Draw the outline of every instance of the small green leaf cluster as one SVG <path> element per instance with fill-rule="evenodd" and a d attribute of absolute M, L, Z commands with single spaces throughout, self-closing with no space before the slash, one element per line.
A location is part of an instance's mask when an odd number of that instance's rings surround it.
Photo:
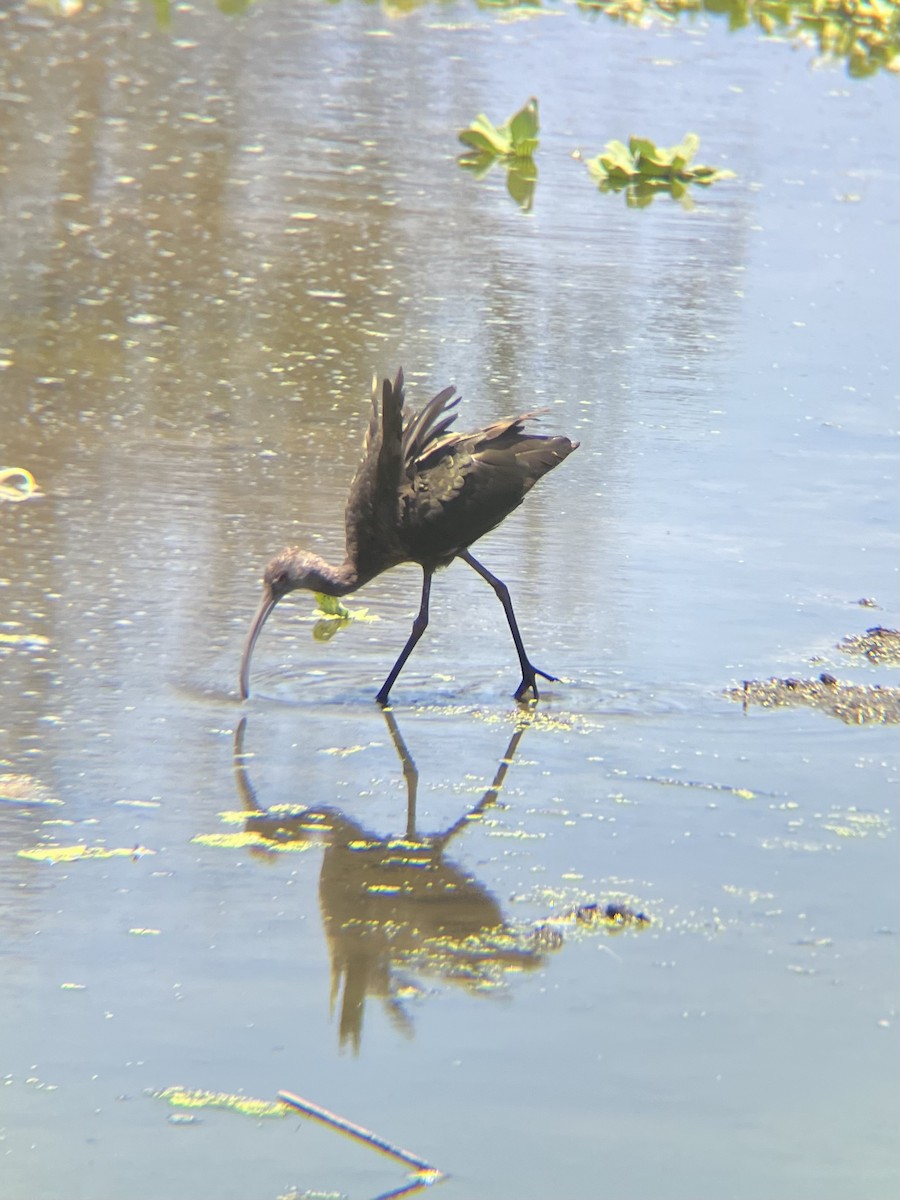
<path fill-rule="evenodd" d="M 459 133 L 459 140 L 470 148 L 470 152 L 462 156 L 460 161 L 467 165 L 483 157 L 511 159 L 530 159 L 538 146 L 538 101 L 533 96 L 523 107 L 499 127 L 495 127 L 486 115 L 480 114 L 470 126 Z"/>
<path fill-rule="evenodd" d="M 378 619 L 369 615 L 369 608 L 348 609 L 338 597 L 332 597 L 320 592 L 313 592 L 317 608 L 314 614 L 316 618 L 312 633 L 314 640 L 322 642 L 329 641 L 337 633 L 355 621 L 369 622 Z"/>
<path fill-rule="evenodd" d="M 627 146 L 619 140 L 610 141 L 601 153 L 585 162 L 588 170 L 602 191 L 628 190 L 627 199 L 632 206 L 641 207 L 651 202 L 655 194 L 664 190 L 678 200 L 687 201 L 687 186 L 692 183 L 707 186 L 718 180 L 735 177 L 733 171 L 701 165 L 690 166 L 700 144 L 697 134 L 688 133 L 679 145 L 663 149 L 647 138 L 631 137 Z"/>
<path fill-rule="evenodd" d="M 686 188 L 692 183 L 708 185 L 720 179 L 734 178 L 734 171 L 692 164 L 700 143 L 698 135 L 689 132 L 679 145 L 666 149 L 645 138 L 631 137 L 628 146 L 619 141 L 610 141 L 602 152 L 585 164 L 602 191 L 625 190 L 628 205 L 643 208 L 659 191 L 667 191 L 687 208 L 693 207 Z M 519 111 L 497 128 L 483 113 L 467 128 L 459 132 L 459 139 L 470 149 L 458 158 L 459 166 L 472 170 L 479 179 L 499 161 L 507 167 L 507 189 L 524 213 L 531 210 L 537 178 L 533 155 L 538 145 L 538 101 L 533 96 Z"/>
<path fill-rule="evenodd" d="M 320 592 L 314 592 L 318 612 L 325 616 L 345 620 L 350 619 L 351 613 L 338 597 L 330 596 Z"/>
<path fill-rule="evenodd" d="M 539 124 L 537 99 L 533 97 L 501 126 L 497 127 L 482 113 L 469 127 L 459 132 L 459 140 L 469 148 L 458 160 L 460 166 L 470 170 L 480 179 L 497 163 L 502 161 L 507 171 L 507 190 L 523 212 L 530 212 L 533 203 L 537 172 L 533 157 L 539 143 L 538 134 Z"/>

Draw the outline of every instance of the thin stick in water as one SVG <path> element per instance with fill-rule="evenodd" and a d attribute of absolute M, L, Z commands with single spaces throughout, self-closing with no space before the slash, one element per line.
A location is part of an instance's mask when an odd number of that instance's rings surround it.
<path fill-rule="evenodd" d="M 428 1182 L 433 1183 L 444 1177 L 444 1173 L 429 1164 L 419 1157 L 406 1150 L 393 1145 L 373 1132 L 351 1122 L 340 1116 L 293 1093 L 281 1090 L 278 1094 L 278 1099 L 301 1112 L 322 1122 L 396 1159 L 414 1167 L 418 1174 L 429 1177 Z"/>

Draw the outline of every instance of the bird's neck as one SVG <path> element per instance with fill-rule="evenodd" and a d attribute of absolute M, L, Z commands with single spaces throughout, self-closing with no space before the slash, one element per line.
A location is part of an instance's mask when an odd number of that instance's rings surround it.
<path fill-rule="evenodd" d="M 355 564 L 349 556 L 338 567 L 316 556 L 309 556 L 312 560 L 307 567 L 307 580 L 304 586 L 329 596 L 340 597 L 354 591 L 365 581 L 360 576 Z"/>

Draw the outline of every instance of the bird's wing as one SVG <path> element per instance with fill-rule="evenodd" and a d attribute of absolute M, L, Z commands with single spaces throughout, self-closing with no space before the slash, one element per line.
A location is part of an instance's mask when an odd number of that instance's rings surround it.
<path fill-rule="evenodd" d="M 379 405 L 380 389 L 378 375 L 373 372 L 371 391 L 371 399 L 370 414 L 362 449 L 362 462 L 367 461 L 373 453 L 377 453 L 377 448 L 380 442 L 380 418 Z"/>
<path fill-rule="evenodd" d="M 456 388 L 449 386 L 440 391 L 420 412 L 410 417 L 403 430 L 402 441 L 402 459 L 407 474 L 412 471 L 417 460 L 443 436 L 455 420 L 457 415 L 454 411 L 461 399 L 459 395 L 454 399 Z"/>
<path fill-rule="evenodd" d="M 402 461 L 402 425 L 404 398 L 404 378 L 402 368 L 399 368 L 393 385 L 388 378 L 382 381 L 381 434 L 377 466 L 377 492 L 386 499 L 390 497 L 395 504 L 400 480 Z"/>
<path fill-rule="evenodd" d="M 402 469 L 402 420 L 404 397 L 404 375 L 400 368 L 393 383 L 385 378 L 379 387 L 377 379 L 373 381 L 372 406 L 361 459 L 351 486 L 345 513 L 345 521 L 348 552 L 362 566 L 371 558 L 382 554 L 389 559 L 399 517 L 399 493 Z"/>
<path fill-rule="evenodd" d="M 363 444 L 361 459 L 351 487 L 351 496 L 360 495 L 373 504 L 379 492 L 397 488 L 399 484 L 401 460 L 402 414 L 404 399 L 404 379 L 401 367 L 393 384 L 386 377 L 380 385 L 377 377 L 373 377 L 370 417 Z"/>
<path fill-rule="evenodd" d="M 440 563 L 468 546 L 497 525 L 520 504 L 531 487 L 576 448 L 567 438 L 526 434 L 522 425 L 535 414 L 525 414 L 500 421 L 481 431 L 466 435 L 448 434 L 433 445 L 416 461 L 414 477 L 409 481 L 404 498 L 404 539 L 416 554 Z"/>
<path fill-rule="evenodd" d="M 502 419 L 476 433 L 445 433 L 448 423 L 442 423 L 435 434 L 421 447 L 415 458 L 415 469 L 419 472 L 428 470 L 448 455 L 463 452 L 468 457 L 473 457 L 484 451 L 491 450 L 503 451 L 510 447 L 518 446 L 522 439 L 528 437 L 524 429 L 525 422 L 539 418 L 544 409 Z M 407 472 L 412 465 L 407 457 Z M 429 408 L 440 398 L 436 396 Z M 449 420 L 455 419 L 456 413 Z"/>

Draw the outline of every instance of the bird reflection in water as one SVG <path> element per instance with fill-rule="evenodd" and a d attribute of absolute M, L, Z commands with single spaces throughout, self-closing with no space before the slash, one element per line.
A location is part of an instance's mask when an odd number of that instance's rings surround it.
<path fill-rule="evenodd" d="M 451 840 L 494 805 L 529 719 L 523 717 L 516 725 L 494 777 L 481 799 L 443 832 L 422 835 L 415 827 L 418 773 L 391 711 L 384 711 L 391 739 L 400 759 L 407 788 L 407 820 L 405 834 L 381 839 L 337 808 L 329 806 L 267 809 L 260 804 L 249 776 L 243 747 L 246 719 L 242 719 L 235 732 L 234 761 L 236 783 L 245 811 L 245 829 L 270 843 L 323 841 L 325 846 L 319 885 L 320 909 L 331 959 L 331 1007 L 339 1006 L 339 1043 L 359 1050 L 367 995 L 382 1000 L 396 1028 L 408 1035 L 413 1029 L 399 993 L 404 989 L 403 972 L 439 978 L 473 992 L 495 987 L 505 974 L 537 968 L 558 944 L 505 922 L 499 903 L 488 889 L 463 868 L 444 857 Z"/>

